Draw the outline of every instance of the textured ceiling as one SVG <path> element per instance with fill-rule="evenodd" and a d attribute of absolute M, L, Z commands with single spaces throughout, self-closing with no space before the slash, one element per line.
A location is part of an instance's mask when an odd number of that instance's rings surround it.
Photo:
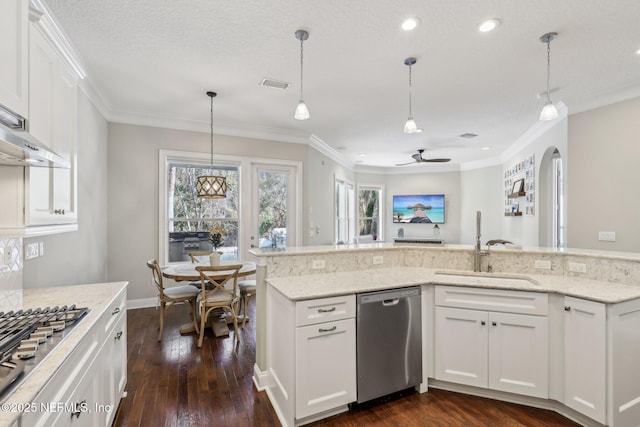
<path fill-rule="evenodd" d="M 546 47 L 538 37 L 553 30 L 560 35 L 551 45 L 551 86 L 558 89 L 551 97 L 566 104 L 569 114 L 640 94 L 640 24 L 640 0 L 547 0 L 525 1 L 501 0 L 326 0 L 232 1 L 210 0 L 45 0 L 83 60 L 91 82 L 105 99 L 110 120 L 208 130 L 209 106 L 208 89 L 218 92 L 214 107 L 216 132 L 306 141 L 311 135 L 337 150 L 347 161 L 368 166 L 388 166 L 408 161 L 417 148 L 426 148 L 425 157 L 451 157 L 452 165 L 497 157 L 535 123 L 544 101 L 536 96 L 546 88 Z M 311 35 L 305 43 L 304 97 L 312 117 L 303 123 L 292 118 L 299 96 L 299 44 L 293 32 L 305 28 Z M 410 55 L 419 59 L 413 70 L 413 116 L 424 133 L 411 135 L 401 133 L 408 114 L 408 69 L 402 62 Z M 484 18 L 499 18 L 503 24 L 492 33 L 478 33 L 477 26 Z M 284 91 L 259 86 L 264 77 L 291 82 L 292 86 Z M 423 21 L 415 31 L 405 32 L 400 29 L 401 20 L 412 15 Z M 480 135 L 475 139 L 463 139 L 458 136 L 468 132 Z M 423 164 L 409 167 L 437 169 L 441 165 Z"/>

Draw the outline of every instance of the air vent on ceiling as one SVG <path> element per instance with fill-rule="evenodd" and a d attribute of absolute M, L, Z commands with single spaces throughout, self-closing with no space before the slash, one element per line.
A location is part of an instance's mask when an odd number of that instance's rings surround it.
<path fill-rule="evenodd" d="M 465 133 L 458 136 L 469 139 L 474 138 L 478 136 L 477 134 L 469 133 Z"/>
<path fill-rule="evenodd" d="M 262 86 L 285 90 L 290 86 L 290 83 L 273 79 L 266 78 L 261 81 L 260 85 Z"/>

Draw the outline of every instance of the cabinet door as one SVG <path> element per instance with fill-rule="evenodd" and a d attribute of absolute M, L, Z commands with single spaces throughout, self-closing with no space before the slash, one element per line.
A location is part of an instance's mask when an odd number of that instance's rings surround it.
<path fill-rule="evenodd" d="M 27 106 L 28 102 L 28 75 L 27 71 L 28 59 L 28 0 L 1 0 L 0 5 L 0 38 L 2 42 L 0 66 L 0 104 L 25 117 L 28 116 Z"/>
<path fill-rule="evenodd" d="M 357 397 L 356 378 L 356 351 L 355 318 L 296 328 L 296 413 L 295 418 L 299 419 L 348 404 L 355 401 Z"/>
<path fill-rule="evenodd" d="M 565 393 L 564 404 L 573 409 L 601 423 L 605 424 L 606 406 L 606 308 L 604 304 L 569 297 L 565 297 L 564 336 L 564 351 L 565 355 L 564 370 Z"/>
<path fill-rule="evenodd" d="M 488 361 L 487 340 L 487 329 L 488 313 L 483 311 L 450 308 L 436 307 L 435 312 L 435 379 L 487 388 L 487 366 Z"/>
<path fill-rule="evenodd" d="M 489 388 L 503 391 L 544 398 L 548 398 L 548 321 L 546 317 L 491 312 L 489 316 L 490 325 L 489 330 Z"/>

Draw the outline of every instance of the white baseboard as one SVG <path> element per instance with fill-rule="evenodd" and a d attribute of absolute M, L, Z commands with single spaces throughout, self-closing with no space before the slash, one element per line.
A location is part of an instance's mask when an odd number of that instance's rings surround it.
<path fill-rule="evenodd" d="M 256 362 L 254 365 L 254 370 L 253 381 L 255 386 L 258 391 L 263 391 L 270 385 L 271 381 L 270 375 L 268 371 L 261 371 L 259 367 Z"/>
<path fill-rule="evenodd" d="M 136 299 L 127 301 L 127 309 L 151 308 L 158 306 L 157 305 L 157 297 L 152 297 L 150 298 Z"/>

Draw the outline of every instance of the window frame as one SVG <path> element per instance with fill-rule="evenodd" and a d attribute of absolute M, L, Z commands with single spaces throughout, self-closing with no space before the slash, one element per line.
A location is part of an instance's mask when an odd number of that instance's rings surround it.
<path fill-rule="evenodd" d="M 346 244 L 353 243 L 354 236 L 356 238 L 357 216 L 357 205 L 356 200 L 357 196 L 355 183 L 345 179 L 334 177 L 334 241 L 337 245 L 340 242 Z M 343 203 L 347 203 L 346 212 L 346 217 L 339 216 L 340 208 L 340 197 L 338 193 L 338 186 L 341 185 L 347 190 L 353 191 L 353 200 L 349 207 L 349 199 L 346 195 Z M 341 239 L 339 235 L 340 226 L 341 222 L 344 222 L 344 228 L 347 232 L 346 239 Z M 348 195 L 348 191 L 344 193 Z"/>
<path fill-rule="evenodd" d="M 356 197 L 358 201 L 356 204 L 356 233 L 359 237 L 359 227 L 360 221 L 368 217 L 360 217 L 358 206 L 359 206 L 360 190 L 379 190 L 378 205 L 378 228 L 377 241 L 384 241 L 384 204 L 385 188 L 384 184 L 380 184 L 358 183 L 356 193 Z"/>

